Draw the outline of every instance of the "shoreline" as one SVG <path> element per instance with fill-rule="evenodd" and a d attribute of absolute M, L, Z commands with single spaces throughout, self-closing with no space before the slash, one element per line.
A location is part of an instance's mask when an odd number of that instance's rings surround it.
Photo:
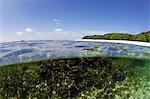
<path fill-rule="evenodd" d="M 121 40 L 104 40 L 100 39 L 102 40 L 98 39 L 100 40 L 96 39 L 97 40 L 93 39 L 75 39 L 77 40 L 72 40 L 71 41 L 85 41 L 89 42 L 87 41 L 94 42 L 103 42 L 114 43 L 127 44 L 137 45 L 141 46 L 145 46 L 150 47 L 150 43 L 146 42 L 135 41 Z M 0 42 L 0 44 L 5 43 L 11 43 L 9 41 L 7 42 Z M 67 40 L 52 40 L 53 41 L 65 41 Z M 37 41 L 35 40 L 27 40 L 28 41 Z M 22 42 L 20 41 L 11 41 L 14 42 Z M 70 40 L 68 40 L 66 41 L 70 41 Z M 38 39 L 38 41 L 39 41 L 39 40 Z M 43 40 L 42 39 L 42 41 L 43 41 Z M 45 41 L 45 40 L 44 39 L 44 41 Z M 25 40 L 25 41 L 26 41 L 26 40 Z"/>
<path fill-rule="evenodd" d="M 133 41 L 121 40 L 100 40 L 86 39 L 78 39 L 74 41 L 84 41 L 97 42 L 103 42 L 116 43 L 129 44 L 135 45 L 144 46 L 150 47 L 150 43 L 137 41 Z"/>

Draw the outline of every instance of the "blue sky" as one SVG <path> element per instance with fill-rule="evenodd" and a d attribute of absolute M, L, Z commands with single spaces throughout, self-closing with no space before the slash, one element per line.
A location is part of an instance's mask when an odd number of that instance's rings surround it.
<path fill-rule="evenodd" d="M 1 8 L 0 12 L 0 32 L 1 36 L 0 41 L 24 40 L 45 39 L 78 39 L 85 35 L 100 34 L 111 32 L 118 32 L 137 33 L 150 30 L 149 22 L 150 23 L 149 13 L 150 0 L 0 0 L 0 4 Z"/>

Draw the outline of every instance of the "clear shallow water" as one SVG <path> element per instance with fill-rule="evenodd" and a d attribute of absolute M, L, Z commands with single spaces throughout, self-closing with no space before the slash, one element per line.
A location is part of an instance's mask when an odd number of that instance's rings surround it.
<path fill-rule="evenodd" d="M 19 62 L 24 61 L 30 61 L 36 59 L 54 58 L 61 57 L 69 57 L 88 56 L 123 56 L 137 58 L 150 58 L 150 47 L 139 46 L 135 45 L 124 44 L 108 43 L 100 42 L 96 42 L 72 41 L 61 41 L 43 40 L 39 40 L 37 41 L 24 41 L 10 42 L 0 43 L 0 64 L 7 64 Z"/>
<path fill-rule="evenodd" d="M 104 87 L 100 88 L 94 86 L 82 91 L 78 96 L 76 99 L 80 98 L 91 99 L 97 97 L 103 97 L 107 95 L 105 94 L 109 94 L 108 96 L 112 94 L 113 94 L 113 99 L 150 99 L 150 93 L 149 95 L 150 89 L 150 47 L 139 46 L 126 44 L 104 43 L 99 42 L 69 41 L 24 41 L 22 42 L 14 42 L 0 43 L 0 64 L 7 64 L 14 63 L 22 61 L 29 61 L 35 59 L 39 59 L 63 57 L 70 57 L 91 56 L 121 56 L 132 57 L 131 59 L 129 58 L 123 58 L 119 57 L 116 59 L 113 57 L 112 60 L 105 62 L 98 62 L 102 60 L 98 60 L 97 62 L 92 61 L 92 63 L 102 63 L 101 65 L 105 63 L 107 64 L 103 67 L 112 66 L 112 71 L 115 71 L 111 73 L 110 74 L 110 70 L 105 72 L 110 75 L 105 76 L 106 82 L 108 82 Z M 21 81 L 21 80 L 24 76 L 22 77 L 19 76 L 25 73 L 29 74 L 27 71 L 23 71 L 22 67 L 26 66 L 30 67 L 31 71 L 35 71 L 34 67 L 39 69 L 37 63 L 30 64 L 24 63 L 18 65 L 17 65 L 17 64 L 5 66 L 2 65 L 0 68 L 0 80 L 2 81 L 3 78 L 7 78 L 12 77 L 10 81 L 15 82 Z M 88 64 L 91 64 L 90 60 L 88 61 L 82 62 L 84 66 L 91 66 Z M 117 79 L 124 76 L 121 75 L 125 75 L 123 80 L 113 81 L 114 78 Z M 32 78 L 32 76 L 28 75 L 27 80 L 28 81 L 30 82 L 29 78 L 31 77 Z M 74 65 L 78 67 L 78 62 Z M 103 81 L 104 80 L 98 79 L 99 82 Z M 10 94 L 8 89 L 6 92 Z M 107 70 L 104 67 L 103 71 Z M 17 77 L 21 77 L 20 78 L 18 81 Z M 93 73 L 98 73 L 96 72 L 90 72 Z M 104 72 L 99 72 L 100 74 Z M 12 81 L 15 79 L 17 81 Z M 13 84 L 17 86 L 19 85 L 15 84 Z M 82 66 L 80 65 L 79 65 L 80 68 Z M 106 79 L 106 78 L 110 78 L 111 79 Z M 110 85 L 113 84 L 113 87 Z M 31 79 L 31 83 L 32 81 L 33 79 Z M 3 84 L 7 84 L 6 82 Z M 110 65 L 106 65 L 109 64 L 110 62 Z M 64 64 L 62 67 L 65 66 Z M 92 70 L 95 71 L 95 69 Z M 41 70 L 36 70 L 39 71 Z M 92 78 L 87 78 L 90 79 Z"/>

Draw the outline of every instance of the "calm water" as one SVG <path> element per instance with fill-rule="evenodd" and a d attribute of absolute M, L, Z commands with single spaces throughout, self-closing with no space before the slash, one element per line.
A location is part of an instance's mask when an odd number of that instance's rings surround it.
<path fill-rule="evenodd" d="M 30 61 L 34 59 L 57 58 L 55 57 L 69 57 L 88 56 L 123 56 L 139 58 L 150 58 L 150 47 L 138 46 L 136 45 L 122 44 L 108 43 L 96 42 L 72 41 L 58 41 L 46 40 L 43 40 L 39 41 L 24 41 L 10 42 L 0 43 L 0 64 L 7 64 L 19 62 L 24 61 Z"/>
<path fill-rule="evenodd" d="M 150 47 L 139 46 L 126 44 L 104 43 L 100 42 L 96 42 L 72 41 L 54 41 L 48 40 L 50 41 L 26 41 L 10 42 L 0 43 L 0 64 L 8 64 L 15 63 L 23 61 L 29 61 L 37 59 L 55 58 L 60 57 L 70 57 L 91 56 L 119 56 L 132 57 L 132 59 L 128 58 L 124 58 L 112 59 L 110 63 L 114 69 L 114 71 L 120 75 L 127 75 L 125 78 L 120 81 L 112 82 L 111 83 L 111 80 L 109 84 L 114 83 L 114 87 L 112 91 L 114 95 L 114 99 L 150 99 L 150 93 L 149 95 L 150 89 Z M 107 91 L 102 88 L 100 88 L 93 87 L 80 93 L 86 97 L 86 99 L 92 99 L 98 96 L 96 95 L 101 93 L 101 94 L 105 95 L 104 91 Z M 7 68 L 2 66 L 0 72 L 2 74 L 4 73 L 1 71 L 5 68 L 6 69 L 5 73 L 7 71 L 12 72 L 12 68 Z M 23 66 L 25 65 L 23 64 L 19 65 L 18 70 Z M 116 68 L 120 68 L 124 70 L 122 71 Z M 118 75 L 114 76 L 117 80 Z M 17 68 L 13 69 L 17 71 Z M 0 79 L 1 79 L 5 77 L 0 77 Z M 105 86 L 109 88 L 109 85 Z M 85 65 L 90 64 L 89 62 Z M 112 76 L 114 75 L 110 75 L 110 77 Z M 78 97 L 82 97 L 82 95 L 80 96 Z M 14 74 L 14 73 L 16 72 L 11 73 Z M 123 67 L 128 67 L 126 68 Z"/>

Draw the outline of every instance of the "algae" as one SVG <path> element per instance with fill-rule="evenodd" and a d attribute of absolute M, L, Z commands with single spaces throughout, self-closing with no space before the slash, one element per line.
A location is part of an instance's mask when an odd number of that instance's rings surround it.
<path fill-rule="evenodd" d="M 124 96 L 131 98 L 138 94 L 142 90 L 143 94 L 138 97 L 150 97 L 146 96 L 150 90 L 148 77 L 149 73 L 147 67 L 149 67 L 150 60 L 143 59 L 139 59 L 114 57 L 78 57 L 76 58 L 67 58 L 53 59 L 41 60 L 32 62 L 28 62 L 12 64 L 0 67 L 0 98 L 35 98 L 42 99 L 40 98 L 67 99 L 89 99 L 94 98 L 92 99 L 99 98 L 103 99 L 114 98 L 125 98 Z M 148 82 L 143 85 L 146 79 Z M 136 66 L 137 61 L 139 65 Z M 142 74 L 139 73 L 143 70 Z M 139 89 L 140 91 L 135 91 Z"/>
<path fill-rule="evenodd" d="M 99 46 L 96 46 L 92 48 L 87 48 L 83 49 L 83 51 L 92 52 L 102 52 L 102 49 L 101 51 Z"/>

